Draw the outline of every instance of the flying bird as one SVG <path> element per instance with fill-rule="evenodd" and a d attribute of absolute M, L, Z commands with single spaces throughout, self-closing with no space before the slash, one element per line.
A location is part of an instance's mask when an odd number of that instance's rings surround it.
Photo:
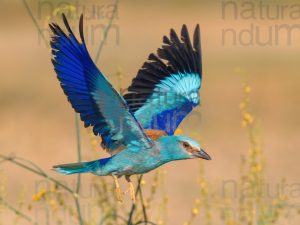
<path fill-rule="evenodd" d="M 152 53 L 139 71 L 129 87 L 127 93 L 123 96 L 118 93 L 100 70 L 96 67 L 89 54 L 85 43 L 83 31 L 83 16 L 80 17 L 79 26 L 80 41 L 77 40 L 70 27 L 64 14 L 63 19 L 67 32 L 65 32 L 55 23 L 48 24 L 52 31 L 51 41 L 52 55 L 52 61 L 61 87 L 75 111 L 79 113 L 85 127 L 92 126 L 94 134 L 102 139 L 102 147 L 112 156 L 94 161 L 57 165 L 53 169 L 64 174 L 91 173 L 100 176 L 112 176 L 115 182 L 117 199 L 122 202 L 123 194 L 117 179 L 124 176 L 129 184 L 129 190 L 132 201 L 135 202 L 135 191 L 131 179 L 131 175 L 146 173 L 164 164 L 172 161 L 199 158 L 210 160 L 210 156 L 203 150 L 198 142 L 189 137 L 180 135 L 173 135 L 176 129 L 189 112 L 200 103 L 199 92 L 202 79 L 202 71 L 200 37 L 199 25 L 196 26 L 193 37 L 193 41 L 191 41 L 186 25 L 182 26 L 180 39 L 172 28 L 170 32 L 170 37 L 164 36 L 162 47 L 157 50 L 157 54 Z"/>

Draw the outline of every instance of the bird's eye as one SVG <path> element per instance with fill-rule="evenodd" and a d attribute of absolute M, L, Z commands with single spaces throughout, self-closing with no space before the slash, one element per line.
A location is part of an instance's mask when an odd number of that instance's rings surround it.
<path fill-rule="evenodd" d="M 185 142 L 183 142 L 183 147 L 187 148 L 190 147 L 189 143 Z"/>

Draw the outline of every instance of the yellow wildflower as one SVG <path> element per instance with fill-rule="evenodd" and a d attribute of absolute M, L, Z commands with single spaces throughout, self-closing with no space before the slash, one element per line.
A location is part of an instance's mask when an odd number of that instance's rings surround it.
<path fill-rule="evenodd" d="M 52 199 L 53 200 L 50 200 L 48 204 L 49 204 L 49 205 L 53 210 L 57 209 L 57 202 L 56 201 Z"/>
<path fill-rule="evenodd" d="M 143 178 L 141 181 L 141 185 L 145 185 L 146 183 L 146 182 Z"/>
<path fill-rule="evenodd" d="M 198 208 L 193 208 L 192 211 L 192 215 L 195 216 L 199 213 L 199 212 Z"/>
<path fill-rule="evenodd" d="M 242 109 L 245 109 L 246 107 L 246 103 L 245 102 L 241 102 L 239 106 L 241 110 Z"/>
<path fill-rule="evenodd" d="M 51 186 L 50 191 L 51 192 L 53 193 L 57 191 L 58 187 L 55 183 L 54 185 Z"/>
<path fill-rule="evenodd" d="M 200 205 L 201 201 L 199 198 L 196 198 L 195 200 L 195 204 L 198 205 Z"/>
<path fill-rule="evenodd" d="M 251 172 L 255 174 L 256 173 L 258 173 L 262 171 L 262 165 L 260 164 L 256 164 L 251 167 Z"/>
<path fill-rule="evenodd" d="M 47 190 L 45 189 L 41 189 L 38 193 L 32 196 L 32 200 L 35 201 L 39 201 L 47 194 Z"/>
<path fill-rule="evenodd" d="M 200 189 L 203 191 L 207 192 L 208 191 L 208 187 L 206 182 L 204 181 L 200 181 Z"/>
<path fill-rule="evenodd" d="M 244 92 L 247 94 L 249 94 L 251 91 L 251 87 L 248 85 L 247 84 L 244 88 Z"/>
<path fill-rule="evenodd" d="M 243 114 L 243 120 L 242 125 L 245 126 L 252 124 L 254 122 L 254 118 L 253 117 L 250 113 L 246 112 Z"/>
<path fill-rule="evenodd" d="M 164 223 L 164 221 L 160 219 L 158 222 L 158 225 L 163 225 Z"/>
<path fill-rule="evenodd" d="M 208 219 L 212 219 L 212 215 L 211 211 L 208 211 L 206 214 L 206 215 Z"/>

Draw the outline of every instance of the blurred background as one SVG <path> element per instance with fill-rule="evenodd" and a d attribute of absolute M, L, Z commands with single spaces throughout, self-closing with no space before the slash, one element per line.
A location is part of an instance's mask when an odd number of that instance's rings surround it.
<path fill-rule="evenodd" d="M 299 158 L 300 134 L 299 76 L 300 66 L 300 7 L 298 1 L 235 1 L 181 1 L 177 0 L 157 1 L 121 0 L 97 65 L 113 84 L 117 88 L 126 88 L 150 53 L 161 47 L 163 35 L 168 35 L 170 28 L 174 28 L 179 34 L 182 24 L 187 24 L 191 35 L 196 24 L 200 24 L 201 30 L 203 69 L 203 81 L 200 95 L 202 104 L 181 126 L 181 131 L 201 139 L 207 152 L 212 156 L 213 160 L 204 163 L 206 180 L 212 184 L 217 192 L 222 190 L 223 181 L 237 180 L 240 173 L 241 155 L 247 155 L 249 147 L 247 133 L 242 126 L 243 117 L 239 105 L 243 98 L 245 80 L 251 89 L 251 111 L 255 116 L 264 156 L 264 175 L 271 192 L 274 196 L 282 178 L 286 179 L 285 193 L 296 205 L 300 204 Z M 52 176 L 72 184 L 76 177 L 63 177 L 51 171 L 52 165 L 77 161 L 76 148 L 75 115 L 60 87 L 51 63 L 51 53 L 48 46 L 49 36 L 48 23 L 54 21 L 62 25 L 60 13 L 71 9 L 70 22 L 76 34 L 80 13 L 84 13 L 86 38 L 89 51 L 94 59 L 103 36 L 103 31 L 113 13 L 114 1 L 49 1 L 20 1 L 0 0 L 0 66 L 1 70 L 0 83 L 0 153 L 6 155 L 16 155 L 33 161 Z M 183 224 L 189 217 L 199 190 L 199 160 L 169 163 L 161 169 L 164 173 L 164 189 L 168 197 L 168 207 L 165 213 L 165 224 Z M 28 200 L 37 192 L 37 182 L 44 180 L 8 163 L 1 163 L 1 176 L 5 177 L 6 199 L 13 205 L 18 204 L 25 189 Z M 90 133 L 80 123 L 83 159 L 88 159 L 107 156 L 103 151 L 92 151 Z M 292 215 L 281 224 L 299 224 L 299 217 Z M 9 213 L 1 217 L 5 224 L 11 224 L 15 214 Z M 154 171 L 145 176 L 145 189 L 149 188 Z M 105 177 L 107 183 L 112 183 L 112 179 Z M 213 216 L 219 217 L 216 211 L 212 211 Z M 196 219 L 195 224 L 200 224 L 201 219 Z M 85 175 L 83 181 L 91 176 Z"/>

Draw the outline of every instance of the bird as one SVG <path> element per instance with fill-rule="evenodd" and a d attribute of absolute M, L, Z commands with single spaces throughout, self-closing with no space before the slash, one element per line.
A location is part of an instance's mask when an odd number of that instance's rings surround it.
<path fill-rule="evenodd" d="M 79 29 L 80 41 L 75 37 L 66 17 L 63 13 L 62 18 L 65 26 L 66 32 L 56 23 L 50 23 L 51 35 L 50 45 L 52 50 L 52 62 L 61 87 L 68 100 L 75 111 L 83 122 L 85 127 L 91 126 L 95 135 L 101 137 L 101 145 L 111 156 L 91 161 L 56 165 L 52 168 L 58 172 L 65 174 L 90 173 L 99 176 L 111 176 L 114 180 L 117 201 L 123 202 L 124 193 L 129 192 L 131 200 L 135 203 L 135 188 L 131 179 L 131 175 L 142 175 L 172 161 L 199 158 L 210 160 L 211 158 L 203 149 L 200 143 L 190 137 L 182 135 L 174 135 L 177 128 L 187 114 L 200 104 L 199 92 L 202 80 L 202 70 L 200 36 L 200 26 L 196 25 L 192 43 L 186 25 L 182 26 L 180 38 L 172 28 L 169 37 L 163 36 L 163 46 L 157 50 L 157 54 L 151 53 L 148 59 L 141 68 L 123 96 L 117 92 L 107 78 L 97 67 L 88 52 L 84 37 L 83 26 L 83 14 L 79 20 Z M 129 185 L 128 190 L 122 192 L 118 179 L 124 176 Z"/>

